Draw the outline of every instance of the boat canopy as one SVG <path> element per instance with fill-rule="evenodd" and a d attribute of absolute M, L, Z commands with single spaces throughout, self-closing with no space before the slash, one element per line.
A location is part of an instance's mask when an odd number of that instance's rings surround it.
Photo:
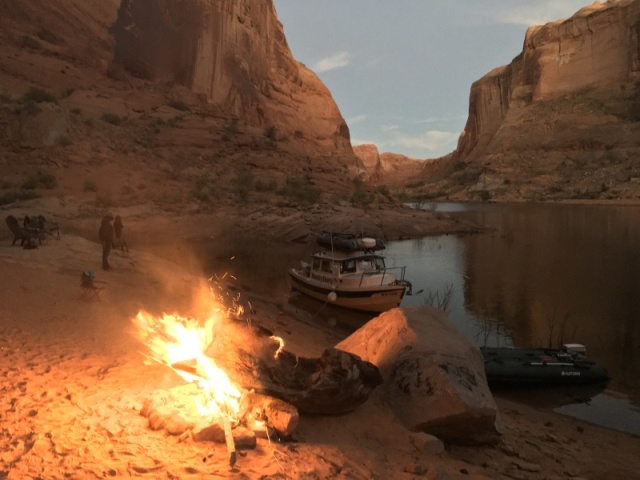
<path fill-rule="evenodd" d="M 364 235 L 337 233 L 322 231 L 316 235 L 316 243 L 320 246 L 327 249 L 351 252 L 360 251 L 373 251 L 382 250 L 387 247 L 381 238 Z"/>

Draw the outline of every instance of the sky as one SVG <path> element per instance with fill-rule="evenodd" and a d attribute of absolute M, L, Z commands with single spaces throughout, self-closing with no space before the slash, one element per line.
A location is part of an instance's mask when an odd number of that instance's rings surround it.
<path fill-rule="evenodd" d="M 584 0 L 273 0 L 293 56 L 316 73 L 329 89 L 350 129 L 352 145 L 375 144 L 380 152 L 393 152 L 420 159 L 436 158 L 454 150 L 467 118 L 471 83 L 498 67 L 509 63 L 521 52 L 527 27 L 570 17 L 581 8 L 594 2 Z"/>

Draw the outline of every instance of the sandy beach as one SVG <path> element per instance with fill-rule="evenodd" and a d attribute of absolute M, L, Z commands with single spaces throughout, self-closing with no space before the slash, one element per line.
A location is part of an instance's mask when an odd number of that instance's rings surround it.
<path fill-rule="evenodd" d="M 147 419 L 139 414 L 143 403 L 152 393 L 181 385 L 185 382 L 166 366 L 145 363 L 145 349 L 132 320 L 139 311 L 199 316 L 210 299 L 208 280 L 188 264 L 181 266 L 151 255 L 130 242 L 130 252 L 113 251 L 110 257 L 112 271 L 100 271 L 100 244 L 63 228 L 60 240 L 50 238 L 33 251 L 13 246 L 7 228 L 0 238 L 0 378 L 0 479 L 182 478 L 307 479 L 511 479 L 640 479 L 640 438 L 497 397 L 504 432 L 500 444 L 489 446 L 445 445 L 444 451 L 430 451 L 395 419 L 378 390 L 356 411 L 340 416 L 302 416 L 296 432 L 286 441 L 259 438 L 255 449 L 241 450 L 233 468 L 224 444 L 196 441 L 149 429 Z M 245 318 L 272 331 L 285 340 L 286 349 L 300 356 L 313 357 L 342 340 L 344 333 L 325 324 L 319 324 L 267 299 L 239 292 L 242 301 L 252 304 Z M 98 297 L 84 294 L 80 286 L 80 273 L 92 269 L 104 288 Z M 86 230 L 100 222 L 86 220 Z"/>

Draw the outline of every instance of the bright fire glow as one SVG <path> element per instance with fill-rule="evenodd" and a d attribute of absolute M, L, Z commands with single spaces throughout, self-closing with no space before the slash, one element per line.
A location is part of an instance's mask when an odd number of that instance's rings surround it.
<path fill-rule="evenodd" d="M 161 317 L 155 317 L 141 310 L 135 319 L 142 340 L 149 349 L 148 359 L 168 366 L 188 382 L 196 383 L 202 390 L 202 398 L 197 402 L 200 415 L 215 417 L 225 416 L 234 419 L 238 416 L 241 393 L 232 383 L 226 373 L 215 364 L 214 360 L 203 354 L 212 341 L 216 318 L 210 318 L 202 325 L 196 319 L 166 314 Z"/>

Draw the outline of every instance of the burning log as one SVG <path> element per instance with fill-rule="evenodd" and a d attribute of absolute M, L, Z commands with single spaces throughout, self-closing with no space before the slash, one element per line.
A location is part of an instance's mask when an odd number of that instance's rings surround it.
<path fill-rule="evenodd" d="M 218 366 L 225 371 L 231 380 L 245 389 L 280 399 L 292 404 L 302 413 L 319 414 L 337 414 L 349 412 L 366 401 L 374 388 L 382 383 L 382 378 L 376 366 L 361 359 L 356 355 L 333 348 L 325 350 L 320 358 L 302 358 L 282 349 L 281 341 L 269 331 L 261 327 L 249 326 L 245 323 L 231 320 L 227 320 L 213 332 L 213 339 L 204 353 L 215 361 Z"/>

